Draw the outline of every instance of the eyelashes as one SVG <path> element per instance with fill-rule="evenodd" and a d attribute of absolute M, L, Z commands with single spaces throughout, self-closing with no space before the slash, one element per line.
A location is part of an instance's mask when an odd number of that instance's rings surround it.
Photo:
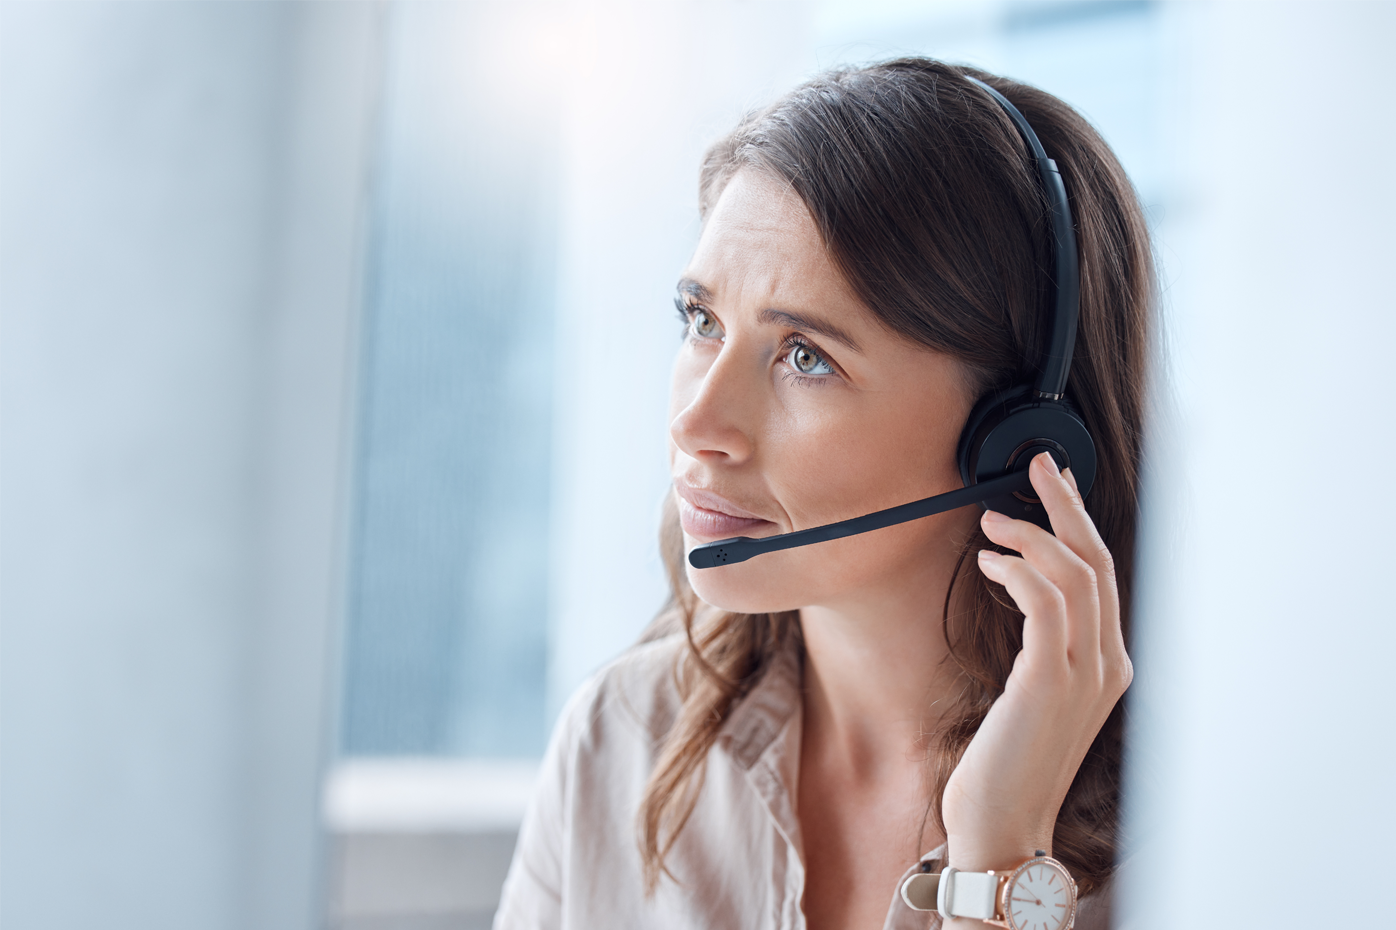
<path fill-rule="evenodd" d="M 782 341 L 782 358 L 786 366 L 781 376 L 788 381 L 804 386 L 823 386 L 828 384 L 835 371 L 818 347 L 806 340 L 798 334 L 791 334 Z"/>
<path fill-rule="evenodd" d="M 781 344 L 786 351 L 785 360 L 792 370 L 805 377 L 821 377 L 834 374 L 833 367 L 818 348 L 797 334 L 792 334 Z"/>
<path fill-rule="evenodd" d="M 680 313 L 686 324 L 685 337 L 691 339 L 725 339 L 725 334 L 717 320 L 708 310 L 700 305 L 694 305 L 679 303 Z"/>
<path fill-rule="evenodd" d="M 826 386 L 838 373 L 823 351 L 801 334 L 792 332 L 780 342 L 779 356 L 784 365 L 781 375 L 783 379 L 804 386 Z M 684 328 L 682 337 L 686 342 L 725 340 L 725 333 L 715 317 L 701 304 L 685 302 L 681 297 L 675 297 L 675 306 Z"/>

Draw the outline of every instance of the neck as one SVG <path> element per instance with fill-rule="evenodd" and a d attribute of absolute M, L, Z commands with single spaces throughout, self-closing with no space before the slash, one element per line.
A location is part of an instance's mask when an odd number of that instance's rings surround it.
<path fill-rule="evenodd" d="M 942 611 L 958 555 L 949 546 L 943 557 L 924 560 L 912 576 L 878 589 L 860 591 L 850 602 L 806 607 L 800 611 L 805 647 L 804 689 L 805 693 L 804 726 L 807 751 L 835 767 L 848 766 L 846 776 L 869 781 L 903 777 L 908 767 L 921 767 L 929 734 L 934 730 L 957 680 L 943 633 Z"/>

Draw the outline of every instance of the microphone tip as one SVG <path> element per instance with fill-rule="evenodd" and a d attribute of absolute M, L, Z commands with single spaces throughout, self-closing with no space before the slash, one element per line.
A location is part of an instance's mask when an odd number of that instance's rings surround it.
<path fill-rule="evenodd" d="M 746 556 L 739 556 L 737 551 L 729 544 L 742 542 L 743 538 L 737 538 L 697 546 L 689 552 L 688 559 L 690 566 L 700 569 L 710 568 L 745 560 Z"/>
<path fill-rule="evenodd" d="M 720 547 L 711 548 L 707 547 L 698 547 L 689 552 L 689 561 L 691 566 L 701 569 L 715 567 L 727 562 L 725 550 Z"/>

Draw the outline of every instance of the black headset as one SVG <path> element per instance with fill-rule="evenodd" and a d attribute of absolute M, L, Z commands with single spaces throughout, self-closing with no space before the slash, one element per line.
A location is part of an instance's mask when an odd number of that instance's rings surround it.
<path fill-rule="evenodd" d="M 1078 254 L 1073 222 L 1061 174 L 1025 118 L 1007 98 L 984 82 L 966 75 L 966 79 L 986 91 L 1009 116 L 1031 151 L 1049 205 L 1053 258 L 1053 305 L 1049 339 L 1035 380 L 983 397 L 972 410 L 958 444 L 958 461 L 964 488 L 833 524 L 762 538 L 737 537 L 697 546 L 689 554 L 690 565 L 700 569 L 739 562 L 766 553 L 863 533 L 973 504 L 1051 529 L 1048 519 L 1028 480 L 1027 466 L 1035 455 L 1048 451 L 1060 468 L 1070 467 L 1083 498 L 1094 483 L 1097 462 L 1094 443 L 1084 421 L 1066 394 L 1079 313 L 1080 286 Z"/>

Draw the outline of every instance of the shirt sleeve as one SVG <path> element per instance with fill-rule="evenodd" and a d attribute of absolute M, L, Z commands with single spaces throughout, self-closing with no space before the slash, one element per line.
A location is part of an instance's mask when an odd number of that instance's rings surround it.
<path fill-rule="evenodd" d="M 494 930 L 560 930 L 563 926 L 563 890 L 565 884 L 571 821 L 569 800 L 573 768 L 583 722 L 594 699 L 593 688 L 584 686 L 572 698 L 559 717 L 541 766 L 533 797 L 523 820 L 514 854 L 502 891 L 500 904 L 493 923 Z"/>

